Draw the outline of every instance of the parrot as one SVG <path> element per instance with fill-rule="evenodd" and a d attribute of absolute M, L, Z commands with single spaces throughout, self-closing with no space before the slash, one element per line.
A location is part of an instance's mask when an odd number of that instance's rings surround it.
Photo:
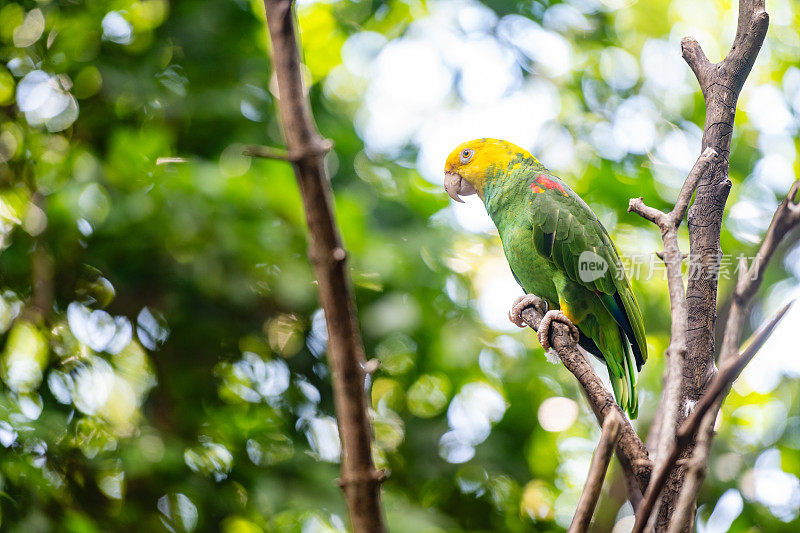
<path fill-rule="evenodd" d="M 615 400 L 632 420 L 638 416 L 637 376 L 647 358 L 647 347 L 641 311 L 614 244 L 606 230 L 590 207 L 563 181 L 550 172 L 528 151 L 507 141 L 489 138 L 466 141 L 456 147 L 446 159 L 444 189 L 454 201 L 463 202 L 462 196 L 477 194 L 497 229 L 512 274 L 526 295 L 517 299 L 508 316 L 518 327 L 525 327 L 520 312 L 535 301 L 544 300 L 548 309 L 539 327 L 538 338 L 546 353 L 550 350 L 548 328 L 553 320 L 565 323 L 580 347 L 603 362 L 607 368 Z"/>

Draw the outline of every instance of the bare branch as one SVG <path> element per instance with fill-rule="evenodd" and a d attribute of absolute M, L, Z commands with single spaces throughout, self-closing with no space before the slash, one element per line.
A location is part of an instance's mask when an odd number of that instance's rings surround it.
<path fill-rule="evenodd" d="M 723 62 L 725 67 L 745 71 L 745 75 L 731 80 L 738 83 L 732 90 L 739 91 L 743 85 L 746 75 L 751 69 L 765 38 L 769 22 L 769 17 L 765 10 L 765 0 L 740 0 L 737 30 L 731 50 Z"/>
<path fill-rule="evenodd" d="M 698 403 L 692 413 L 688 418 L 677 435 L 678 439 L 689 438 L 696 430 L 703 413 L 708 410 L 716 400 L 726 395 L 731 383 L 738 377 L 746 366 L 764 344 L 780 321 L 792 306 L 793 300 L 779 310 L 772 318 L 753 334 L 737 357 L 730 359 L 723 365 L 709 386 L 705 395 Z"/>
<path fill-rule="evenodd" d="M 682 56 L 694 73 L 704 95 L 706 94 L 706 89 L 708 85 L 708 81 L 712 75 L 713 65 L 708 59 L 697 40 L 692 37 L 685 37 L 681 42 Z"/>
<path fill-rule="evenodd" d="M 567 326 L 559 322 L 554 322 L 551 327 L 550 343 L 558 354 L 564 365 L 576 378 L 585 392 L 588 401 L 599 422 L 603 422 L 610 412 L 615 411 L 623 422 L 620 428 L 620 436 L 616 446 L 616 453 L 623 467 L 633 473 L 641 490 L 644 491 L 649 483 L 652 465 L 645 446 L 634 430 L 611 394 L 605 387 L 584 357 L 578 350 Z M 537 307 L 532 306 L 524 309 L 521 314 L 523 319 L 532 329 L 537 330 L 544 314 L 541 310 L 544 306 Z"/>
<path fill-rule="evenodd" d="M 740 338 L 743 325 L 745 308 L 756 293 L 761 284 L 763 273 L 769 261 L 786 234 L 800 223 L 800 207 L 797 197 L 800 184 L 800 180 L 794 183 L 788 195 L 779 206 L 774 214 L 761 245 L 749 269 L 740 271 L 740 277 L 735 288 L 721 352 L 721 360 L 724 361 L 733 351 Z"/>
<path fill-rule="evenodd" d="M 666 224 L 666 219 L 667 215 L 658 209 L 647 206 L 643 201 L 643 198 L 639 197 L 640 198 L 633 198 L 629 200 L 628 212 L 632 212 L 637 214 L 660 227 L 664 224 Z"/>
<path fill-rule="evenodd" d="M 708 388 L 706 393 L 697 404 L 692 413 L 685 421 L 675 435 L 675 441 L 664 458 L 663 463 L 660 461 L 646 490 L 639 511 L 633 533 L 639 533 L 644 530 L 645 525 L 667 480 L 669 474 L 676 463 L 682 450 L 691 443 L 706 415 L 716 415 L 716 411 L 710 411 L 713 405 L 722 400 L 733 382 L 752 359 L 764 343 L 791 306 L 791 302 L 785 306 L 752 336 L 747 345 L 742 351 L 740 355 L 721 368 L 712 381 Z M 694 506 L 694 499 L 690 499 L 690 504 Z"/>
<path fill-rule="evenodd" d="M 611 411 L 603 421 L 600 440 L 593 454 L 588 476 L 579 500 L 574 516 L 567 533 L 585 533 L 588 529 L 598 501 L 608 468 L 617 440 L 622 422 L 619 414 L 615 411 Z"/>
<path fill-rule="evenodd" d="M 700 176 L 697 184 L 695 200 L 688 212 L 688 222 L 692 276 L 687 279 L 686 291 L 687 316 L 692 318 L 686 329 L 686 358 L 682 370 L 682 383 L 677 405 L 690 405 L 702 398 L 716 371 L 714 356 L 718 278 L 721 253 L 720 237 L 723 215 L 731 185 L 728 175 L 728 164 L 733 132 L 735 111 L 740 91 L 753 66 L 765 36 L 768 23 L 763 0 L 740 0 L 737 34 L 728 56 L 720 63 L 711 65 L 694 39 L 685 39 L 682 44 L 683 56 L 697 77 L 706 102 L 706 113 L 702 147 L 714 149 L 719 155 Z M 684 479 L 685 469 L 672 469 L 657 517 L 656 528 L 662 532 L 668 529 Z M 684 411 L 678 408 L 677 417 L 678 425 L 685 418 Z M 691 454 L 693 442 L 683 452 L 686 457 Z"/>
<path fill-rule="evenodd" d="M 697 438 L 697 445 L 691 458 L 688 462 L 687 469 L 684 479 L 684 486 L 681 491 L 669 527 L 668 533 L 681 533 L 690 521 L 696 510 L 696 495 L 705 478 L 706 471 L 705 466 L 707 464 L 712 436 L 713 428 L 713 423 L 707 431 L 701 431 Z M 710 412 L 705 415 L 710 417 Z"/>
<path fill-rule="evenodd" d="M 288 149 L 284 159 L 292 161 L 303 202 L 311 241 L 310 256 L 318 282 L 320 299 L 325 313 L 329 338 L 328 354 L 332 372 L 334 399 L 342 444 L 341 486 L 345 494 L 353 533 L 382 533 L 385 528 L 380 502 L 380 483 L 385 473 L 375 469 L 371 453 L 371 436 L 365 392 L 365 353 L 359 330 L 346 262 L 346 255 L 332 209 L 330 184 L 324 162 L 324 153 L 331 148 L 317 131 L 302 80 L 300 58 L 291 0 L 265 0 L 268 29 L 272 44 L 274 66 L 280 96 L 278 102 L 283 130 Z M 275 155 L 274 151 L 260 149 L 259 154 Z"/>
<path fill-rule="evenodd" d="M 665 386 L 659 411 L 660 415 L 659 437 L 656 446 L 656 469 L 662 468 L 668 448 L 673 442 L 675 429 L 677 422 L 684 363 L 687 351 L 687 336 L 688 318 L 681 266 L 683 256 L 680 252 L 677 235 L 677 229 L 682 220 L 700 177 L 716 156 L 716 152 L 711 148 L 707 148 L 698 158 L 682 187 L 672 211 L 667 213 L 646 206 L 641 199 L 632 199 L 629 204 L 629 211 L 633 211 L 658 225 L 661 231 L 663 243 L 663 252 L 661 256 L 666 266 L 671 315 L 670 342 L 666 352 L 667 364 Z"/>
<path fill-rule="evenodd" d="M 641 503 L 643 497 L 642 494 L 643 493 L 633 472 L 631 469 L 623 469 L 624 479 L 629 501 L 633 509 L 634 513 L 637 511 Z"/>
<path fill-rule="evenodd" d="M 755 294 L 760 286 L 765 268 L 780 243 L 787 233 L 800 223 L 800 201 L 797 197 L 800 189 L 800 180 L 794 182 L 786 198 L 781 202 L 772 219 L 758 252 L 745 276 L 740 277 L 735 290 L 734 300 L 742 302 L 750 300 Z"/>
<path fill-rule="evenodd" d="M 288 151 L 278 148 L 256 145 L 248 145 L 243 147 L 242 152 L 245 156 L 255 157 L 293 162 L 298 160 L 299 158 L 295 156 L 294 157 L 289 155 Z"/>
<path fill-rule="evenodd" d="M 243 155 L 254 157 L 287 161 L 288 162 L 297 162 L 303 159 L 319 155 L 324 155 L 332 149 L 333 145 L 332 141 L 328 139 L 322 139 L 318 145 L 306 150 L 305 152 L 289 152 L 283 149 L 266 146 L 254 145 L 248 145 L 244 147 L 242 151 Z"/>
<path fill-rule="evenodd" d="M 797 196 L 800 189 L 800 181 L 795 181 L 787 196 L 779 206 L 774 215 L 761 246 L 749 269 L 740 269 L 740 276 L 734 291 L 720 354 L 721 372 L 735 363 L 741 364 L 743 369 L 747 362 L 735 357 L 736 350 L 750 303 L 760 287 L 764 271 L 771 257 L 787 233 L 800 224 L 800 207 Z M 691 421 L 701 436 L 708 433 L 708 438 L 702 442 L 698 439 L 697 449 L 693 455 L 700 457 L 708 457 L 713 436 L 713 426 L 722 402 L 729 389 L 729 384 L 720 391 L 715 391 L 713 399 L 706 394 L 696 406 L 695 411 L 702 407 L 709 411 L 707 415 L 701 419 L 693 413 L 687 422 Z M 702 471 L 692 473 L 692 479 L 684 485 L 680 492 L 688 492 L 687 496 L 681 496 L 682 501 L 696 498 L 702 480 L 705 476 L 705 463 L 699 467 L 696 461 L 693 464 Z M 748 353 L 757 350 L 771 331 L 765 329 L 772 324 L 772 328 L 788 309 L 788 303 L 765 328 L 754 334 L 747 349 Z M 715 380 L 709 387 L 708 393 L 717 382 Z M 710 402 L 709 406 L 701 406 L 703 401 Z M 737 376 L 742 370 L 733 368 Z"/>
<path fill-rule="evenodd" d="M 669 533 L 678 533 L 683 529 L 694 513 L 696 497 L 705 478 L 707 461 L 709 456 L 714 425 L 718 411 L 733 382 L 766 341 L 774 329 L 789 309 L 793 302 L 786 305 L 765 325 L 756 332 L 746 343 L 746 347 L 739 356 L 721 368 L 715 380 L 709 387 L 707 392 L 683 426 L 679 437 L 687 442 L 697 433 L 697 443 L 694 453 L 689 461 L 684 484 L 679 497 L 670 527 Z"/>
<path fill-rule="evenodd" d="M 700 156 L 689 173 L 681 189 L 673 209 L 669 215 L 673 224 L 678 227 L 685 216 L 691 199 L 701 177 L 706 171 L 718 153 L 712 147 L 707 147 Z"/>

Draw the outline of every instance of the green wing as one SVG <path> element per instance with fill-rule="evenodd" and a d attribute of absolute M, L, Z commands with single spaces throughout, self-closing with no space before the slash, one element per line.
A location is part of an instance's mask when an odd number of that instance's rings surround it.
<path fill-rule="evenodd" d="M 599 325 L 606 333 L 603 347 L 603 339 L 595 339 L 608 366 L 617 402 L 635 419 L 638 409 L 636 394 L 636 375 L 633 366 L 640 370 L 647 358 L 646 343 L 641 312 L 614 245 L 605 229 L 586 203 L 563 182 L 554 176 L 537 172 L 530 181 L 530 208 L 534 246 L 539 254 L 550 259 L 571 281 L 582 285 L 595 293 L 618 327 L 621 346 L 615 343 L 609 350 L 608 341 L 617 333 L 607 331 L 611 321 L 605 318 L 605 326 Z M 605 271 L 589 268 L 592 264 L 606 267 Z"/>
<path fill-rule="evenodd" d="M 533 192 L 538 185 L 532 181 L 531 200 L 530 204 L 532 220 L 534 245 L 539 253 L 551 259 L 557 267 L 565 273 L 569 279 L 596 292 L 604 305 L 627 336 L 633 350 L 639 371 L 647 358 L 645 334 L 641 312 L 620 260 L 618 253 L 606 230 L 586 203 L 563 182 L 555 176 L 545 174 L 546 179 L 554 184 L 551 188 L 538 187 L 542 192 Z M 607 269 L 601 276 L 586 268 L 591 260 L 599 257 L 607 265 Z M 544 174 L 536 173 L 535 180 Z"/>

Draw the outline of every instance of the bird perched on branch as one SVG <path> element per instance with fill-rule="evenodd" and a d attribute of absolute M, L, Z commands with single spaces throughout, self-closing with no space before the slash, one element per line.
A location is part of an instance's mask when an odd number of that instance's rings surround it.
<path fill-rule="evenodd" d="M 517 300 L 508 315 L 517 326 L 525 327 L 520 312 L 536 300 L 535 295 L 544 300 L 550 308 L 539 326 L 538 337 L 545 351 L 549 350 L 549 327 L 553 320 L 566 323 L 581 348 L 597 357 L 606 364 L 616 401 L 634 419 L 638 414 L 638 404 L 636 386 L 637 374 L 648 357 L 641 312 L 610 236 L 587 204 L 561 180 L 552 174 L 526 150 L 506 141 L 484 138 L 462 143 L 448 156 L 445 168 L 445 190 L 455 201 L 463 202 L 460 196 L 478 194 L 497 228 L 513 275 L 527 295 Z"/>

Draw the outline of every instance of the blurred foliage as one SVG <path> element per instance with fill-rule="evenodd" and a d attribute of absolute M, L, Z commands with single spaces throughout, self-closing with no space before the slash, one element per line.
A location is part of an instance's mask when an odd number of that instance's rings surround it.
<path fill-rule="evenodd" d="M 5 1 L 0 5 L 0 377 L 0 526 L 5 531 L 122 531 L 325 532 L 345 529 L 346 511 L 337 485 L 339 446 L 325 353 L 326 332 L 307 258 L 304 216 L 290 166 L 241 156 L 243 144 L 281 145 L 261 2 L 240 0 L 204 3 L 161 0 Z M 515 294 L 495 236 L 468 210 L 451 207 L 437 182 L 444 154 L 466 135 L 502 135 L 532 148 L 596 209 L 624 252 L 651 256 L 658 245 L 655 229 L 626 213 L 627 198 L 641 195 L 665 208 L 699 149 L 702 98 L 679 56 L 678 39 L 693 31 L 714 61 L 720 58 L 735 28 L 735 7 L 728 2 L 577 0 L 563 3 L 517 2 L 331 0 L 297 5 L 313 109 L 321 131 L 337 143 L 329 161 L 339 222 L 348 248 L 367 353 L 383 363 L 370 387 L 377 463 L 391 472 L 383 490 L 386 513 L 392 531 L 559 531 L 569 523 L 599 431 L 573 379 L 563 368 L 547 364 L 531 332 L 510 332 L 501 311 Z M 781 343 L 770 344 L 751 366 L 771 371 L 742 378 L 725 406 L 699 513 L 700 531 L 797 531 L 800 505 L 800 404 L 788 328 Z M 733 189 L 723 242 L 725 253 L 720 318 L 738 254 L 751 255 L 775 205 L 794 177 L 800 86 L 797 1 L 769 2 L 773 26 L 740 104 L 731 157 Z M 669 320 L 664 281 L 658 276 L 635 281 L 653 354 L 642 375 L 642 414 L 636 425 L 644 435 L 658 401 Z M 754 326 L 797 289 L 799 248 L 784 247 L 773 261 L 751 322 Z M 598 514 L 596 531 L 631 525 L 623 482 L 615 465 Z"/>

